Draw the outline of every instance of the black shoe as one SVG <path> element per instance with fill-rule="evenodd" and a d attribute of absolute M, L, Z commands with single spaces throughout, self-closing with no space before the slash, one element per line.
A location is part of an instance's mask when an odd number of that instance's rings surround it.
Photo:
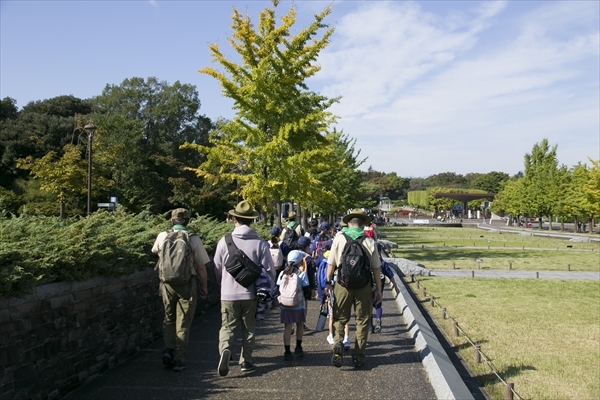
<path fill-rule="evenodd" d="M 361 358 L 357 356 L 353 356 L 352 359 L 352 361 L 354 368 L 359 368 L 363 367 L 364 363 L 364 360 Z"/>
<path fill-rule="evenodd" d="M 244 361 L 241 366 L 241 371 L 244 372 L 249 372 L 254 370 L 255 369 L 254 365 L 250 362 Z"/>
<path fill-rule="evenodd" d="M 284 359 L 285 361 L 289 361 L 293 360 L 293 354 L 290 352 L 285 352 L 284 355 Z"/>
<path fill-rule="evenodd" d="M 218 372 L 220 376 L 227 376 L 227 375 L 229 371 L 229 362 L 231 358 L 231 353 L 229 349 L 224 349 L 221 354 L 220 359 L 218 366 Z"/>
<path fill-rule="evenodd" d="M 173 371 L 178 372 L 180 372 L 186 369 L 187 367 L 187 366 L 184 361 L 176 360 L 173 367 Z"/>
<path fill-rule="evenodd" d="M 296 347 L 294 353 L 297 357 L 303 357 L 304 355 L 303 349 L 300 347 Z"/>
<path fill-rule="evenodd" d="M 333 366 L 339 368 L 342 366 L 343 362 L 343 351 L 344 351 L 342 342 L 337 341 L 334 345 L 333 348 L 333 352 L 332 359 L 331 361 Z"/>
<path fill-rule="evenodd" d="M 173 358 L 174 350 L 172 349 L 165 349 L 163 352 L 162 357 L 163 365 L 168 368 L 169 368 L 173 367 Z"/>
<path fill-rule="evenodd" d="M 303 325 L 304 331 L 310 331 L 310 328 L 305 324 Z"/>

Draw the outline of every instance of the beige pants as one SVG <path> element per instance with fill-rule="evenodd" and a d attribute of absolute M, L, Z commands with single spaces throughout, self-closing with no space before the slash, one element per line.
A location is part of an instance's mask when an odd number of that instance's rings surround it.
<path fill-rule="evenodd" d="M 161 290 L 163 303 L 165 311 L 165 315 L 163 323 L 163 336 L 166 348 L 175 350 L 174 359 L 184 361 L 189 340 L 190 330 L 194 315 L 197 302 L 196 289 L 196 283 L 195 279 L 191 279 L 190 283 L 179 285 L 170 285 L 165 283 L 161 283 Z"/>
<path fill-rule="evenodd" d="M 242 332 L 242 351 L 239 363 L 248 362 L 253 362 L 252 355 L 255 342 L 255 320 L 257 305 L 257 300 L 240 300 L 236 301 L 221 301 L 222 324 L 219 335 L 219 355 L 226 349 L 231 350 L 234 340 L 235 330 L 241 326 Z"/>
<path fill-rule="evenodd" d="M 333 325 L 333 335 L 335 342 L 342 342 L 344 337 L 344 329 L 350 319 L 353 305 L 355 310 L 356 332 L 355 344 L 351 354 L 365 359 L 365 352 L 370 326 L 370 320 L 372 315 L 373 301 L 372 288 L 370 284 L 361 289 L 349 289 L 345 288 L 338 283 L 334 285 Z"/>

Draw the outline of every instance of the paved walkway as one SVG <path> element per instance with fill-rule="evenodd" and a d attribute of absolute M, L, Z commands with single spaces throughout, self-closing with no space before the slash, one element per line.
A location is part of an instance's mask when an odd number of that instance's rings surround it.
<path fill-rule="evenodd" d="M 223 378 L 218 376 L 216 369 L 218 362 L 217 342 L 220 325 L 220 312 L 216 306 L 205 314 L 196 318 L 193 324 L 187 360 L 188 369 L 180 373 L 164 370 L 161 363 L 162 339 L 155 343 L 127 361 L 64 397 L 72 400 L 123 399 L 131 400 L 232 399 L 381 399 L 396 398 L 422 400 L 435 399 L 436 395 L 423 366 L 418 350 L 390 289 L 386 288 L 384 295 L 383 332 L 370 335 L 367 350 L 367 366 L 361 370 L 352 369 L 350 356 L 344 357 L 344 365 L 340 370 L 331 366 L 331 349 L 326 340 L 327 332 L 308 331 L 305 335 L 303 344 L 306 354 L 305 358 L 287 362 L 283 360 L 283 325 L 279 323 L 279 311 L 271 311 L 264 322 L 257 325 L 256 348 L 254 353 L 257 369 L 251 373 L 242 373 L 237 365 L 232 365 L 229 375 Z M 307 325 L 312 329 L 316 325 L 318 302 L 310 300 Z M 234 358 L 239 357 L 239 348 L 233 348 Z M 355 336 L 351 324 L 351 340 Z"/>
<path fill-rule="evenodd" d="M 600 280 L 600 272 L 579 272 L 547 271 L 531 272 L 533 271 L 487 270 L 431 270 L 431 275 L 440 277 L 467 278 L 475 277 L 486 278 L 508 278 L 531 279 L 531 278 L 548 279 L 577 280 Z"/>

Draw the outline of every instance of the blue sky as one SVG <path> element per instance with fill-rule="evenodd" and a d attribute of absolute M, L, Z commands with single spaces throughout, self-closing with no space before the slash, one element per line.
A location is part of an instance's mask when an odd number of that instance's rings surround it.
<path fill-rule="evenodd" d="M 460 173 L 502 171 L 511 175 L 523 169 L 523 155 L 544 138 L 557 145 L 559 162 L 568 166 L 600 157 L 600 2 L 488 1 L 430 1 L 422 2 L 388 1 L 296 1 L 298 30 L 310 23 L 314 14 L 332 3 L 333 10 L 327 21 L 337 29 L 319 59 L 322 70 L 308 82 L 310 89 L 342 100 L 331 110 L 340 117 L 337 128 L 357 140 L 356 146 L 368 160 L 362 167 L 409 177 L 423 177 L 442 172 Z M 82 99 L 98 95 L 107 84 L 120 84 L 125 78 L 154 76 L 170 83 L 177 81 L 196 85 L 202 104 L 201 112 L 212 119 L 233 116 L 230 99 L 223 98 L 217 81 L 196 71 L 212 64 L 207 45 L 218 41 L 225 53 L 235 57 L 227 42 L 232 6 L 248 13 L 254 20 L 269 1 L 0 1 L 0 98 L 13 97 L 20 108 L 31 101 L 71 94 Z M 292 3 L 281 1 L 278 14 L 286 13 Z"/>

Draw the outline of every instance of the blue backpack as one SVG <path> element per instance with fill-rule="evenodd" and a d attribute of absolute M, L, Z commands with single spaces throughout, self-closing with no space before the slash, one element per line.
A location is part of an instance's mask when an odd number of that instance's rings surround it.
<path fill-rule="evenodd" d="M 318 265 L 317 274 L 317 284 L 319 288 L 325 288 L 327 280 L 326 274 L 327 268 L 327 259 L 323 258 Z"/>

